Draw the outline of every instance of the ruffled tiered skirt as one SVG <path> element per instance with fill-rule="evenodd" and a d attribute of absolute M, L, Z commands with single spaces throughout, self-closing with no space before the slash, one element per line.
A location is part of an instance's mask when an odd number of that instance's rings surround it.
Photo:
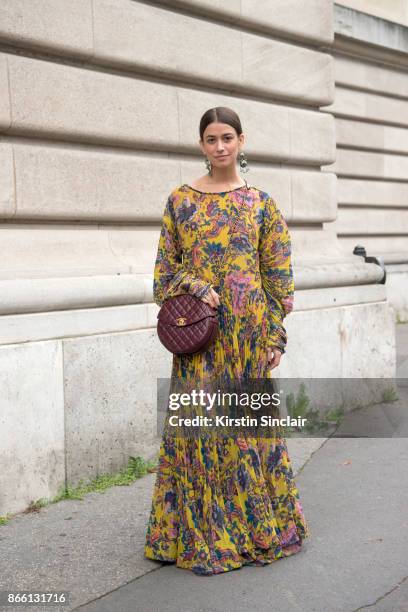
<path fill-rule="evenodd" d="M 160 450 L 159 462 L 145 544 L 145 556 L 150 559 L 176 563 L 177 567 L 192 570 L 195 574 L 208 575 L 222 573 L 248 565 L 264 565 L 300 551 L 304 539 L 309 536 L 310 531 L 304 516 L 295 482 L 285 439 L 277 435 L 267 438 L 251 438 L 243 435 L 223 437 L 209 434 L 198 438 L 175 437 L 164 433 Z"/>

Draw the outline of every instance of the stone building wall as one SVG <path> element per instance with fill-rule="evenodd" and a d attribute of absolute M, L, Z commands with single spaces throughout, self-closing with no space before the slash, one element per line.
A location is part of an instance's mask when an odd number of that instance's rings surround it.
<path fill-rule="evenodd" d="M 356 244 L 363 245 L 369 255 L 382 257 L 386 265 L 388 298 L 395 310 L 396 320 L 408 321 L 408 27 L 335 4 L 334 16 L 335 35 L 333 49 L 335 80 L 335 101 L 325 109 L 335 117 L 337 155 L 335 163 L 324 168 L 331 173 L 335 172 L 338 178 L 337 186 L 338 213 L 336 221 L 325 226 L 335 229 L 345 252 L 351 252 Z"/>
<path fill-rule="evenodd" d="M 392 375 L 395 369 L 393 318 L 379 268 L 344 249 L 331 224 L 337 218 L 337 181 L 335 171 L 327 168 L 336 161 L 335 120 L 328 109 L 335 101 L 334 66 L 330 48 L 333 42 L 333 5 L 326 0 L 275 0 L 273 4 L 248 0 L 196 0 L 147 3 L 130 0 L 3 0 L 0 4 L 0 366 L 1 390 L 0 514 L 25 508 L 31 500 L 54 495 L 60 485 L 122 468 L 130 455 L 151 456 L 156 448 L 156 378 L 170 376 L 171 358 L 158 342 L 155 329 L 157 308 L 152 302 L 152 275 L 162 214 L 168 194 L 177 185 L 201 175 L 205 168 L 198 144 L 198 122 L 204 111 L 213 106 L 229 105 L 240 114 L 246 136 L 250 183 L 269 192 L 277 201 L 291 229 L 296 290 L 295 311 L 287 318 L 288 349 L 280 369 L 282 376 L 347 377 Z"/>

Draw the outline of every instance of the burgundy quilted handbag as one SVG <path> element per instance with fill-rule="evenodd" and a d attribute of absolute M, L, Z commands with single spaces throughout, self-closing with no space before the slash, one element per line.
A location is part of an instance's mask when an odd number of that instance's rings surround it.
<path fill-rule="evenodd" d="M 183 294 L 165 300 L 159 312 L 157 330 L 159 339 L 166 348 L 174 354 L 191 354 L 203 351 L 215 340 L 218 330 L 218 319 L 217 310 L 193 295 Z"/>
<path fill-rule="evenodd" d="M 158 320 L 157 329 L 159 339 L 168 350 L 177 355 L 198 353 L 210 346 L 217 336 L 219 326 L 217 309 L 213 308 L 196 296 L 187 293 L 165 299 L 157 316 Z M 218 266 L 218 272 L 225 258 L 229 244 L 228 242 Z M 238 219 L 238 215 L 236 220 L 229 232 L 231 236 Z M 246 189 L 250 188 L 245 178 L 244 179 Z"/>

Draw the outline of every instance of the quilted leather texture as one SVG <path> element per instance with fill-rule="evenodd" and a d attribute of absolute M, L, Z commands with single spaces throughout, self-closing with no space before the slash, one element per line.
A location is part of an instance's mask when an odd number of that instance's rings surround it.
<path fill-rule="evenodd" d="M 168 350 L 175 354 L 190 354 L 200 352 L 209 346 L 215 339 L 218 329 L 218 321 L 217 310 L 208 305 L 199 298 L 189 294 L 183 294 L 165 300 L 158 314 L 158 323 L 157 328 L 159 339 Z"/>

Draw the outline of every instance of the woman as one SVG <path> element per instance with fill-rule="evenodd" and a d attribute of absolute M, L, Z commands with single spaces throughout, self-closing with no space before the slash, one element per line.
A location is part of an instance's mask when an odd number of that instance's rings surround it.
<path fill-rule="evenodd" d="M 166 298 L 185 293 L 193 294 L 218 310 L 220 332 L 213 346 L 198 354 L 173 356 L 172 378 L 195 382 L 220 376 L 225 380 L 267 378 L 280 361 L 287 342 L 283 319 L 292 309 L 294 287 L 291 260 L 291 244 L 287 225 L 273 198 L 260 189 L 244 184 L 237 171 L 236 162 L 239 156 L 241 168 L 246 171 L 246 161 L 242 151 L 244 140 L 239 116 L 226 106 L 207 110 L 200 122 L 200 147 L 206 158 L 208 173 L 190 184 L 184 184 L 171 191 L 165 208 L 154 273 L 154 300 L 160 306 Z M 193 438 L 169 436 L 165 429 L 161 445 L 159 463 L 146 537 L 145 556 L 150 559 L 169 562 L 198 574 L 210 575 L 237 569 L 245 565 L 264 565 L 299 551 L 310 531 L 304 516 L 294 479 L 285 439 L 279 435 L 257 438 L 243 435 Z"/>

